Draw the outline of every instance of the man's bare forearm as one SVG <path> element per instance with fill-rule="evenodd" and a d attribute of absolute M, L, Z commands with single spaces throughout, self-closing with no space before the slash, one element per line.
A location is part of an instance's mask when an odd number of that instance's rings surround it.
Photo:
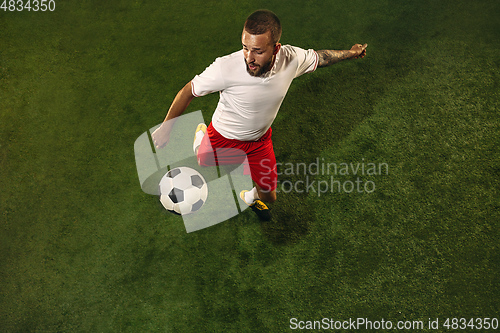
<path fill-rule="evenodd" d="M 173 119 L 181 115 L 186 109 L 194 97 L 191 92 L 191 82 L 188 82 L 178 93 L 175 98 L 171 105 L 167 115 L 164 120 L 164 124 L 169 120 Z"/>
<path fill-rule="evenodd" d="M 151 135 L 154 144 L 156 148 L 163 148 L 169 141 L 171 131 L 176 118 L 180 116 L 186 109 L 192 100 L 195 96 L 191 93 L 191 82 L 188 82 L 177 94 L 175 98 L 170 107 L 166 117 L 164 121 Z"/>
<path fill-rule="evenodd" d="M 326 67 L 344 60 L 350 59 L 356 56 L 358 54 L 354 51 L 350 50 L 321 50 L 316 52 L 319 57 L 318 68 Z"/>

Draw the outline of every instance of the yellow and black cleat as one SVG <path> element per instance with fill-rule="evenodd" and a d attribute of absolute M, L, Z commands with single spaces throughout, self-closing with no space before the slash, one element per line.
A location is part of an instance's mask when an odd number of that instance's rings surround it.
<path fill-rule="evenodd" d="M 271 214 L 269 208 L 264 203 L 264 202 L 258 199 L 256 200 L 251 204 L 246 203 L 244 196 L 244 194 L 249 191 L 244 190 L 240 192 L 240 198 L 256 213 L 260 220 L 265 221 L 270 221 L 271 219 Z"/>

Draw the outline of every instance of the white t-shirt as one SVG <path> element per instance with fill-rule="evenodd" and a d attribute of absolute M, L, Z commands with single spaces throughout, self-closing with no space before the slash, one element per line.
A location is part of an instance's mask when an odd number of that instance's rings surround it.
<path fill-rule="evenodd" d="M 243 49 L 226 56 L 218 58 L 200 75 L 196 75 L 192 81 L 192 94 L 197 97 L 218 91 L 220 92 L 220 98 L 212 119 L 212 126 L 222 135 L 228 139 L 234 139 L 242 141 L 255 141 L 262 137 L 270 127 L 276 116 L 282 102 L 293 79 L 303 74 L 315 71 L 318 63 L 318 54 L 312 49 L 306 50 L 288 45 L 283 45 L 276 56 L 275 62 L 271 70 L 260 77 L 251 76 L 247 71 L 244 60 Z"/>

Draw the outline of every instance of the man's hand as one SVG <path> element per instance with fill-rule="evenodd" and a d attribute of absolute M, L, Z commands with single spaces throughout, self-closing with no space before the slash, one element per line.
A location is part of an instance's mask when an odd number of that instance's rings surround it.
<path fill-rule="evenodd" d="M 165 122 L 164 124 L 155 130 L 151 135 L 153 142 L 154 145 L 157 149 L 165 147 L 169 141 L 170 135 L 171 126 L 165 126 Z"/>
<path fill-rule="evenodd" d="M 352 58 L 350 59 L 354 59 L 363 58 L 366 54 L 366 49 L 368 45 L 366 44 L 363 45 L 359 44 L 355 44 L 350 50 L 356 52 L 356 55 Z"/>

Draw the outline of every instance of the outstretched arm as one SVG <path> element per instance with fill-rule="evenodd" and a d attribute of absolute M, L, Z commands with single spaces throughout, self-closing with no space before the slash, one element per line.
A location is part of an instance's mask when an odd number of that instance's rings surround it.
<path fill-rule="evenodd" d="M 318 68 L 325 67 L 332 65 L 343 60 L 362 58 L 366 55 L 366 50 L 367 44 L 362 45 L 360 44 L 356 44 L 349 50 L 339 50 L 341 51 L 333 50 L 324 50 L 316 51 L 319 57 Z"/>

